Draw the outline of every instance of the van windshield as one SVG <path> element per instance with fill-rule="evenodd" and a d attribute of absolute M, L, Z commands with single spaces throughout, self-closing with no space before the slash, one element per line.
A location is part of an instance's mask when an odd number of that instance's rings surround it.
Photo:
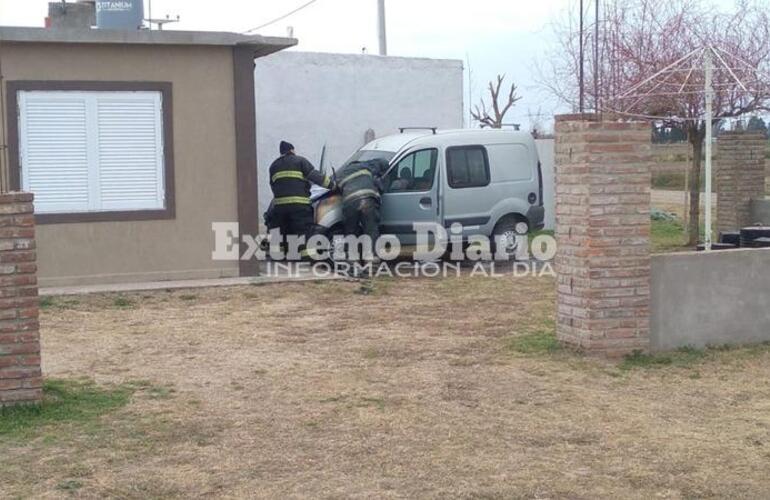
<path fill-rule="evenodd" d="M 377 159 L 383 159 L 389 162 L 395 155 L 397 153 L 388 151 L 380 150 L 359 150 L 350 157 L 343 165 L 344 166 L 356 161 L 361 162 Z"/>

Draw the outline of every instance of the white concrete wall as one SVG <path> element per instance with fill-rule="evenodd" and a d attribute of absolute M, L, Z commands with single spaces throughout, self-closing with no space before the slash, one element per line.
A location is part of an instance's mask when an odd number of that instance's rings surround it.
<path fill-rule="evenodd" d="M 708 346 L 741 345 L 770 341 L 770 315 L 767 308 L 770 303 L 770 249 L 740 249 L 706 253 L 698 252 L 652 255 L 651 294 L 651 350 L 656 351 L 665 351 L 687 346 L 701 348 Z"/>
<path fill-rule="evenodd" d="M 306 157 L 318 167 L 323 144 L 327 145 L 325 165 L 337 167 L 363 144 L 366 130 L 373 129 L 377 137 L 398 133 L 398 126 L 435 126 L 443 129 L 463 127 L 463 70 L 462 61 L 296 52 L 286 51 L 256 60 L 255 81 L 260 210 L 264 211 L 272 198 L 269 187 L 267 171 L 272 161 L 277 157 L 279 140 L 286 140 L 295 145 L 297 153 Z"/>

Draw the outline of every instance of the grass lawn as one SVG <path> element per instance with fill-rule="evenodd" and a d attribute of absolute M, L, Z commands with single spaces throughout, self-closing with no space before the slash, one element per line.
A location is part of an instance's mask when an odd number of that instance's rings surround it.
<path fill-rule="evenodd" d="M 684 245 L 684 229 L 680 221 L 665 221 L 653 220 L 651 223 L 651 244 L 653 253 L 663 253 L 679 251 L 688 251 L 693 249 Z"/>
<path fill-rule="evenodd" d="M 651 220 L 651 249 L 652 253 L 664 253 L 686 251 L 690 251 L 694 249 L 684 244 L 684 228 L 679 220 L 667 221 Z M 542 234 L 554 236 L 553 231 L 541 230 L 531 234 L 529 239 L 530 245 L 534 238 Z"/>
<path fill-rule="evenodd" d="M 687 189 L 686 184 L 686 176 L 684 172 L 688 165 L 685 161 L 681 160 L 673 161 L 667 160 L 660 163 L 665 163 L 667 168 L 662 171 L 657 171 L 652 174 L 651 181 L 651 186 L 654 190 L 677 191 L 683 191 Z M 770 149 L 766 153 L 766 192 L 770 195 Z M 701 192 L 705 192 L 705 175 L 702 174 L 700 180 L 700 188 Z M 713 166 L 715 173 L 718 168 L 719 161 L 716 157 Z M 718 191 L 716 179 L 716 175 L 714 175 L 713 182 L 714 190 Z"/>
<path fill-rule="evenodd" d="M 685 246 L 683 242 L 685 237 L 683 226 L 678 220 L 670 221 L 651 220 L 651 249 L 652 253 L 664 253 L 680 251 L 690 251 L 692 248 Z M 530 244 L 535 237 L 541 234 L 545 234 L 553 236 L 553 231 L 540 231 L 533 233 L 530 237 Z"/>
<path fill-rule="evenodd" d="M 47 402 L 39 409 L 5 410 L 0 416 L 1 498 L 48 497 L 189 498 L 193 497 L 560 498 L 770 498 L 770 347 L 727 350 L 682 351 L 662 356 L 635 356 L 617 363 L 582 358 L 563 349 L 554 341 L 554 281 L 550 278 L 467 278 L 378 280 L 371 295 L 359 294 L 357 283 L 335 282 L 46 299 L 41 319 Z"/>
<path fill-rule="evenodd" d="M 663 172 L 652 175 L 652 189 L 671 190 L 682 191 L 687 189 L 686 182 L 686 176 L 684 172 Z M 702 192 L 705 188 L 705 178 L 702 174 L 700 184 Z"/>

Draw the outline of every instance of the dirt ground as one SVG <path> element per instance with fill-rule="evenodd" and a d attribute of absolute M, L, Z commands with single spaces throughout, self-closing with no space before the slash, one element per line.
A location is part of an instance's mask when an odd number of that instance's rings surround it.
<path fill-rule="evenodd" d="M 770 498 L 770 351 L 766 348 L 720 351 L 690 363 L 626 369 L 616 363 L 589 360 L 562 350 L 515 349 L 519 338 L 553 332 L 554 284 L 551 278 L 466 278 L 441 280 L 380 280 L 371 295 L 359 295 L 356 283 L 333 282 L 58 299 L 42 313 L 45 376 L 61 379 L 93 378 L 100 385 L 144 382 L 157 390 L 137 392 L 128 403 L 87 428 L 64 424 L 37 430 L 30 440 L 0 440 L 0 497 L 53 497 L 190 498 L 194 497 L 257 498 Z"/>

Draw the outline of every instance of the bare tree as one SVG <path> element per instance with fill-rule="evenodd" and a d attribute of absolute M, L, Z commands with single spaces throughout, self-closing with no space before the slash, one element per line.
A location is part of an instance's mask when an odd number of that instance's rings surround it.
<path fill-rule="evenodd" d="M 491 99 L 491 110 L 489 110 L 484 100 L 481 100 L 480 105 L 476 105 L 471 114 L 473 119 L 480 123 L 481 127 L 498 128 L 502 128 L 504 121 L 505 114 L 522 98 L 516 94 L 517 88 L 513 82 L 507 95 L 507 101 L 501 105 L 499 98 L 505 75 L 497 75 L 496 79 L 496 83 L 490 81 L 488 87 Z"/>
<path fill-rule="evenodd" d="M 770 17 L 765 6 L 746 0 L 738 0 L 733 11 L 728 13 L 714 9 L 698 0 L 607 0 L 597 40 L 590 29 L 581 34 L 575 27 L 575 12 L 556 27 L 559 44 L 550 59 L 550 65 L 541 71 L 540 80 L 553 94 L 574 107 L 578 97 L 578 82 L 579 40 L 583 35 L 586 48 L 598 42 L 597 60 L 595 65 L 592 50 L 586 50 L 586 81 L 591 81 L 595 66 L 598 71 L 598 96 L 591 86 L 586 86 L 587 102 L 599 111 L 616 119 L 644 119 L 666 125 L 676 125 L 685 131 L 693 150 L 688 189 L 690 193 L 688 243 L 694 245 L 698 241 L 701 168 L 705 131 L 704 111 L 705 105 L 703 64 L 694 60 L 689 67 L 676 65 L 678 61 L 689 61 L 688 54 L 697 54 L 699 50 L 714 47 L 725 62 L 714 70 L 714 126 L 723 120 L 767 109 L 770 102 L 770 82 L 765 75 L 770 74 Z M 632 89 L 638 89 L 622 99 L 617 98 Z M 660 77 L 645 84 L 647 80 L 662 71 Z"/>

